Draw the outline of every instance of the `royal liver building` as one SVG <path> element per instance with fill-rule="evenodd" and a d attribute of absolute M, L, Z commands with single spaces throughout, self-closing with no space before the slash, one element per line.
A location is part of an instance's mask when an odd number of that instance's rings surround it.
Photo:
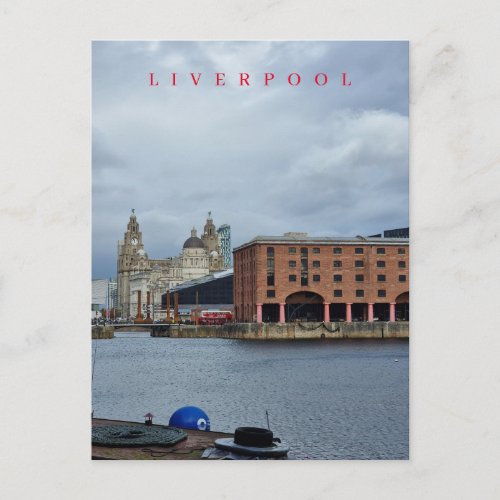
<path fill-rule="evenodd" d="M 148 294 L 152 308 L 161 304 L 161 295 L 172 287 L 185 281 L 201 277 L 216 271 L 220 271 L 230 267 L 230 226 L 224 225 L 217 230 L 209 211 L 201 238 L 197 236 L 197 230 L 193 228 L 190 236 L 184 243 L 182 250 L 178 256 L 161 259 L 151 259 L 145 250 L 139 225 L 133 209 L 123 239 L 118 242 L 117 257 L 118 307 L 121 311 L 122 317 L 128 317 L 135 316 L 138 310 L 138 297 L 141 296 L 141 310 L 145 310 Z"/>

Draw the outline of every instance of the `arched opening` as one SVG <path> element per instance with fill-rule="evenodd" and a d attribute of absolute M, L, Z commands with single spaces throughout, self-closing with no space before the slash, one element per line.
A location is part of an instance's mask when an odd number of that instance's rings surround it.
<path fill-rule="evenodd" d="M 263 304 L 262 309 L 262 321 L 266 323 L 269 322 L 278 322 L 279 320 L 279 304 Z"/>
<path fill-rule="evenodd" d="M 395 301 L 396 303 L 396 321 L 409 321 L 409 292 L 405 292 L 397 296 Z"/>
<path fill-rule="evenodd" d="M 374 306 L 374 320 L 377 321 L 389 321 L 390 315 L 390 307 L 388 303 L 375 303 Z"/>
<path fill-rule="evenodd" d="M 345 303 L 331 303 L 329 307 L 330 307 L 330 321 L 334 322 L 345 321 L 346 319 L 346 307 Z"/>
<path fill-rule="evenodd" d="M 324 320 L 324 308 L 323 304 L 324 300 L 322 296 L 313 292 L 303 291 L 291 294 L 286 298 L 285 315 L 285 319 L 287 322 L 292 321 L 311 321 L 320 322 Z"/>
<path fill-rule="evenodd" d="M 351 307 L 352 315 L 352 320 L 355 321 L 367 321 L 368 315 L 368 305 L 365 303 L 353 303 Z"/>

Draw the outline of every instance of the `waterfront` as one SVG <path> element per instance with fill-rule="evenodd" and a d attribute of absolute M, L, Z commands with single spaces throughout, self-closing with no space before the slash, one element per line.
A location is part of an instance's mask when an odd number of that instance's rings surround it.
<path fill-rule="evenodd" d="M 93 354 L 96 347 L 93 387 L 93 409 L 95 417 L 139 421 L 148 410 L 156 415 L 155 422 L 167 424 L 170 416 L 177 408 L 187 405 L 200 406 L 209 414 L 213 431 L 232 432 L 240 425 L 266 427 L 265 410 L 269 411 L 271 429 L 291 446 L 291 457 L 301 459 L 408 459 L 408 340 L 386 340 L 248 341 L 217 339 L 191 339 L 151 338 L 147 333 L 117 333 L 116 339 L 93 341 Z"/>

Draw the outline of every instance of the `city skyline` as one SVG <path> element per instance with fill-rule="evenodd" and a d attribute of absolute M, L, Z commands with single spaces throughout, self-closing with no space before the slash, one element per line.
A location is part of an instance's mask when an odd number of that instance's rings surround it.
<path fill-rule="evenodd" d="M 230 224 L 233 248 L 259 235 L 279 235 L 289 231 L 304 231 L 313 236 L 343 236 L 368 235 L 408 225 L 408 42 L 93 42 L 93 278 L 116 276 L 116 243 L 123 238 L 131 208 L 135 208 L 147 253 L 154 258 L 177 256 L 194 225 L 199 233 L 210 210 L 217 227 Z M 228 74 L 225 88 L 218 88 L 213 84 L 148 87 L 150 72 L 165 76 L 170 70 L 185 74 L 193 72 L 211 75 L 222 70 Z M 276 76 L 269 88 L 260 83 L 246 88 L 233 84 L 230 76 L 243 71 L 255 76 L 272 71 Z M 310 83 L 317 72 L 327 72 L 333 78 L 346 71 L 352 83 L 351 87 L 335 85 L 320 87 Z M 294 70 L 302 76 L 302 84 L 294 88 L 283 77 Z"/>

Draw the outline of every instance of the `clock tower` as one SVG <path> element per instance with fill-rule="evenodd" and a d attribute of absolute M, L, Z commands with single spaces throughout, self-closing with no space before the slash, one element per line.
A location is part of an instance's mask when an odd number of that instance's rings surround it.
<path fill-rule="evenodd" d="M 140 257 L 145 255 L 144 248 L 142 241 L 142 234 L 139 228 L 139 224 L 136 217 L 134 208 L 132 211 L 123 240 L 118 241 L 117 269 L 118 305 L 122 312 L 122 316 L 127 318 L 131 315 L 130 306 L 130 289 L 129 278 L 130 274 L 134 269 L 138 270 L 138 266 Z"/>

